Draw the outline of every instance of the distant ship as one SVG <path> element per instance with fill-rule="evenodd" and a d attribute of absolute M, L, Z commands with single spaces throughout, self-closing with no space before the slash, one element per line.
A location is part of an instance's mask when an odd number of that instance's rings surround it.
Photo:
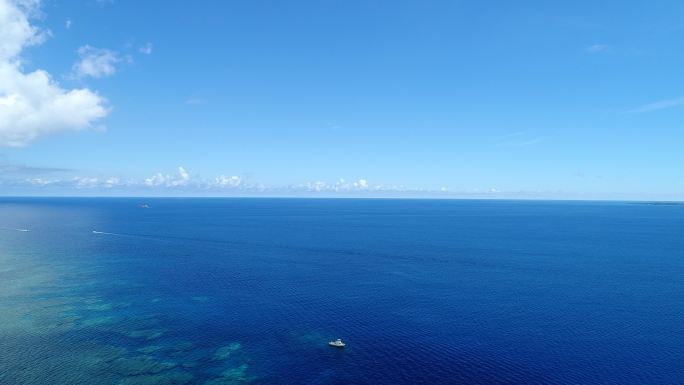
<path fill-rule="evenodd" d="M 150 208 L 150 206 L 148 204 L 144 203 L 143 203 L 138 206 L 141 208 Z"/>
<path fill-rule="evenodd" d="M 328 345 L 334 347 L 340 348 L 344 348 L 346 345 L 341 339 L 337 339 L 329 342 Z"/>

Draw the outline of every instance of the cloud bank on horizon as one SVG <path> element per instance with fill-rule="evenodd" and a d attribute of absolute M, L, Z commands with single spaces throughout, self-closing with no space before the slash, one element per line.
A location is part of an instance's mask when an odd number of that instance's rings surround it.
<path fill-rule="evenodd" d="M 350 181 L 341 178 L 334 182 L 319 181 L 288 185 L 268 185 L 252 182 L 243 177 L 235 175 L 230 176 L 222 175 L 212 178 L 202 178 L 198 176 L 192 176 L 185 167 L 179 166 L 176 174 L 156 173 L 148 178 L 138 179 L 124 179 L 117 177 L 92 177 L 88 176 L 60 177 L 56 176 L 50 177 L 34 176 L 30 174 L 59 174 L 62 170 L 58 169 L 36 170 L 29 168 L 21 169 L 16 166 L 6 165 L 0 165 L 0 171 L 4 169 L 26 176 L 24 178 L 16 179 L 11 182 L 5 180 L 5 186 L 15 189 L 30 187 L 36 187 L 45 189 L 49 192 L 55 192 L 66 189 L 75 189 L 88 192 L 111 191 L 119 190 L 124 191 L 174 193 L 194 192 L 215 193 L 225 192 L 240 193 L 280 193 L 284 192 L 295 193 L 301 192 L 322 193 L 396 193 L 401 192 L 416 193 L 420 192 L 441 193 L 448 193 L 445 187 L 435 191 L 407 188 L 403 186 L 394 186 L 372 185 L 365 179 Z M 489 189 L 488 192 L 497 193 L 497 189 Z"/>

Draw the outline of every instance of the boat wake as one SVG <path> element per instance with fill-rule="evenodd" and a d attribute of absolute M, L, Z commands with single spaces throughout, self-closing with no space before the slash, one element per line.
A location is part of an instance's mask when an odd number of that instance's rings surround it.
<path fill-rule="evenodd" d="M 92 232 L 93 234 L 108 235 L 120 235 L 120 234 L 108 232 L 99 231 L 93 230 Z"/>
<path fill-rule="evenodd" d="M 0 227 L 0 229 L 4 230 L 13 231 L 24 232 L 28 232 L 31 230 L 25 229 L 14 228 Z"/>

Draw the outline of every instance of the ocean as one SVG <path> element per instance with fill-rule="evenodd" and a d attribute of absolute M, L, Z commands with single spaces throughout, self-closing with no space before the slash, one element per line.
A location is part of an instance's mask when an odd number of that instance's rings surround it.
<path fill-rule="evenodd" d="M 207 384 L 684 384 L 684 206 L 623 202 L 347 199 L 0 198 L 0 384 Z M 348 343 L 343 350 L 326 344 L 337 337 Z"/>

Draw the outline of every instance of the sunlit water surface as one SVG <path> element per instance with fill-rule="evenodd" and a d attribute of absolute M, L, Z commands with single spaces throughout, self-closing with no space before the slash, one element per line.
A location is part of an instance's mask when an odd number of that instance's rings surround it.
<path fill-rule="evenodd" d="M 253 199 L 150 199 L 144 209 L 136 199 L 37 199 L 1 198 L 0 203 L 0 384 L 448 384 L 526 383 L 530 384 L 649 383 L 673 384 L 684 382 L 684 206 L 624 203 L 477 201 Z M 341 337 L 349 344 L 344 350 L 327 347 L 327 341 Z"/>

